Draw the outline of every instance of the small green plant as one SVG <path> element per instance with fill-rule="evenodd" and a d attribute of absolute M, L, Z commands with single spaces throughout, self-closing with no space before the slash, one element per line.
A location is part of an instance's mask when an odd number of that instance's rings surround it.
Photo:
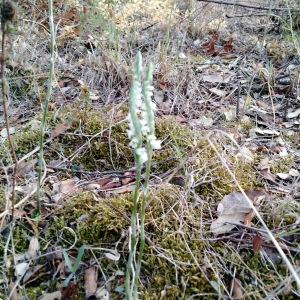
<path fill-rule="evenodd" d="M 131 225 L 129 231 L 129 255 L 127 265 L 126 274 L 125 291 L 127 299 L 137 299 L 139 277 L 141 268 L 141 263 L 145 245 L 144 222 L 145 224 L 145 209 L 148 196 L 149 181 L 150 179 L 152 154 L 154 149 L 160 149 L 160 141 L 156 139 L 155 135 L 154 116 L 155 104 L 151 101 L 153 87 L 152 86 L 153 67 L 150 63 L 147 68 L 145 77 L 143 78 L 142 54 L 139 52 L 136 57 L 133 69 L 133 79 L 130 92 L 129 103 L 129 116 L 128 114 L 129 126 L 128 135 L 130 139 L 130 145 L 133 149 L 134 154 L 136 177 L 136 181 L 135 188 L 132 195 L 133 207 L 132 205 Z M 142 186 L 142 172 L 144 163 L 146 163 L 145 180 Z M 139 253 L 137 256 L 137 248 L 139 242 Z M 143 193 L 140 194 L 140 187 Z"/>
<path fill-rule="evenodd" d="M 66 251 L 64 250 L 63 249 L 63 254 L 65 262 L 69 269 L 70 269 L 71 273 L 64 281 L 64 286 L 66 287 L 68 286 L 70 281 L 73 277 L 78 269 L 80 265 L 81 260 L 85 250 L 85 246 L 81 246 L 78 251 L 78 252 L 75 263 L 73 265 Z"/>

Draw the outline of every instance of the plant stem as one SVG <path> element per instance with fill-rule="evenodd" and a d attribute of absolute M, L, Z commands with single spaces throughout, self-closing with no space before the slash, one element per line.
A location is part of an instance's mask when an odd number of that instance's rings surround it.
<path fill-rule="evenodd" d="M 151 167 L 152 153 L 153 153 L 151 145 L 148 144 L 147 146 L 148 160 L 146 166 L 145 177 L 143 194 L 140 212 L 140 243 L 138 259 L 137 260 L 136 277 L 135 281 L 137 286 L 138 282 L 140 274 L 142 259 L 144 251 L 145 245 L 145 213 L 147 200 L 148 198 L 149 186 L 151 171 Z"/>
<path fill-rule="evenodd" d="M 6 129 L 7 133 L 7 137 L 11 153 L 14 166 L 13 165 L 12 181 L 11 204 L 11 218 L 13 221 L 14 217 L 15 195 L 16 177 L 18 162 L 15 150 L 10 131 L 10 125 L 8 115 L 8 106 L 7 99 L 8 97 L 6 89 L 5 78 L 5 60 L 6 62 L 5 53 L 6 55 L 5 48 L 6 26 L 6 21 L 4 17 L 5 16 L 2 16 L 1 21 L 2 40 L 1 47 L 2 51 L 1 58 L 1 82 L 2 94 L 3 108 L 5 124 Z"/>
<path fill-rule="evenodd" d="M 39 145 L 40 151 L 39 151 L 38 174 L 37 190 L 36 197 L 36 211 L 37 215 L 40 215 L 41 207 L 40 200 L 41 194 L 42 176 L 42 172 L 44 152 L 43 146 L 44 140 L 46 122 L 46 118 L 48 110 L 49 103 L 52 95 L 54 76 L 55 54 L 55 33 L 54 29 L 53 10 L 53 0 L 48 0 L 49 27 L 50 29 L 50 58 L 49 79 L 47 92 L 43 107 L 43 112 L 41 125 L 40 132 L 40 138 Z"/>
<path fill-rule="evenodd" d="M 130 248 L 129 254 L 126 271 L 125 289 L 126 299 L 137 299 L 137 290 L 135 286 L 136 284 L 135 277 L 136 279 L 135 261 L 134 263 L 136 253 L 136 249 L 138 238 L 137 228 L 138 224 L 137 225 L 138 215 L 138 206 L 139 190 L 141 185 L 141 181 L 142 165 L 138 163 L 139 159 L 137 155 L 135 155 L 135 161 L 137 162 L 136 167 L 136 182 L 134 191 L 132 195 L 132 199 L 133 203 L 131 219 L 131 233 L 129 242 Z"/>

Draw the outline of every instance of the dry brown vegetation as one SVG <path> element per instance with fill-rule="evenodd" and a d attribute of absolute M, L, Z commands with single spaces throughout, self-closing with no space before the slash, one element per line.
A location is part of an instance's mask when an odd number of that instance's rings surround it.
<path fill-rule="evenodd" d="M 0 299 L 124 299 L 124 281 L 128 248 L 128 231 L 132 204 L 131 194 L 135 181 L 134 160 L 127 133 L 128 98 L 132 73 L 131 67 L 136 52 L 141 51 L 145 62 L 154 62 L 154 100 L 157 105 L 156 118 L 156 135 L 162 142 L 162 149 L 155 151 L 150 182 L 150 197 L 146 210 L 146 247 L 142 265 L 139 290 L 141 299 L 298 299 L 300 295 L 295 279 L 261 222 L 242 193 L 246 193 L 296 272 L 300 277 L 300 173 L 300 118 L 300 14 L 298 1 L 236 1 L 240 6 L 211 3 L 228 1 L 165 0 L 133 1 L 78 0 L 54 1 L 55 49 L 55 77 L 46 122 L 40 216 L 35 216 L 39 142 L 43 102 L 46 96 L 49 76 L 50 38 L 47 1 L 37 0 L 16 1 L 16 17 L 7 25 L 3 79 L 7 82 L 8 118 L 12 141 L 18 163 L 14 173 L 14 160 L 8 138 L 3 106 L 0 106 L 0 186 L 1 224 L 0 247 L 1 258 Z M 11 208 L 12 193 L 15 200 L 15 210 Z M 250 9 L 242 5 L 255 6 L 259 9 Z"/>

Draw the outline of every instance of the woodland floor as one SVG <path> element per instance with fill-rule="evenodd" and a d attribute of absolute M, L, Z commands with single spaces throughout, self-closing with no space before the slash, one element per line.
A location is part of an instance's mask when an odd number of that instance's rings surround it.
<path fill-rule="evenodd" d="M 5 75 L 9 86 L 9 124 L 18 160 L 16 191 L 17 206 L 12 221 L 9 206 L 12 183 L 12 159 L 8 143 L 2 105 L 0 109 L 0 177 L 1 230 L 0 243 L 0 299 L 117 299 L 124 299 L 124 282 L 128 249 L 128 232 L 131 208 L 131 192 L 135 182 L 134 162 L 127 135 L 128 98 L 132 73 L 131 68 L 136 52 L 141 51 L 145 63 L 154 62 L 154 100 L 156 104 L 156 135 L 162 142 L 162 149 L 154 153 L 150 195 L 146 213 L 146 247 L 141 276 L 140 299 L 299 299 L 300 295 L 293 278 L 258 218 L 253 214 L 240 190 L 245 191 L 300 276 L 300 146 L 300 41 L 299 36 L 300 20 L 283 11 L 268 11 L 193 1 L 181 1 L 176 9 L 167 1 L 156 9 L 157 1 L 151 0 L 149 6 L 132 4 L 121 14 L 118 5 L 97 6 L 92 0 L 83 5 L 76 1 L 54 1 L 54 17 L 57 31 L 54 88 L 48 112 L 44 148 L 43 186 L 41 200 L 42 212 L 39 219 L 34 219 L 37 170 L 42 104 L 46 95 L 49 66 L 49 33 L 46 1 L 28 0 L 18 4 L 16 17 L 7 38 Z M 266 1 L 246 2 L 264 6 Z M 283 1 L 273 1 L 276 8 Z"/>

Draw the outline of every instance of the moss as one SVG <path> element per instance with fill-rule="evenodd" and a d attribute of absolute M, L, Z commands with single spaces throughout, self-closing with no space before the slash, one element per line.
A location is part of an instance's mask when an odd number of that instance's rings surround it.
<path fill-rule="evenodd" d="M 300 214 L 300 206 L 299 201 L 298 201 L 294 199 L 285 199 L 274 208 L 267 206 L 264 207 L 265 215 L 264 217 L 266 221 L 268 226 L 271 228 L 276 228 L 293 224 L 295 224 L 296 221 Z M 271 214 L 268 212 L 272 211 L 272 213 Z"/>
<path fill-rule="evenodd" d="M 36 99 L 38 95 L 41 100 L 43 95 L 40 93 L 44 93 L 44 86 L 46 79 L 47 81 L 47 76 L 36 76 L 34 69 L 30 68 L 25 68 L 22 66 L 10 66 L 8 63 L 8 67 L 11 71 L 7 73 L 9 77 L 8 79 L 9 83 L 10 90 L 10 94 L 15 100 L 19 101 L 23 101 L 29 99 Z"/>
<path fill-rule="evenodd" d="M 40 135 L 38 130 L 30 130 L 32 129 L 25 127 L 22 131 L 18 132 L 13 135 L 13 139 L 15 147 L 16 154 L 18 158 L 20 158 L 34 149 L 38 144 Z M 0 157 L 1 159 L 1 156 L 5 163 L 9 163 L 9 156 L 8 158 L 9 148 L 8 141 L 6 140 L 0 147 Z"/>
<path fill-rule="evenodd" d="M 38 299 L 38 297 L 44 293 L 45 289 L 45 287 L 41 285 L 42 286 L 32 287 L 26 288 L 26 296 L 28 300 L 34 300 Z"/>
<path fill-rule="evenodd" d="M 57 151 L 62 153 L 67 157 L 72 154 L 87 140 L 83 135 L 91 135 L 100 134 L 91 140 L 88 147 L 84 151 L 83 155 L 78 156 L 72 161 L 77 165 L 81 165 L 84 169 L 91 170 L 96 170 L 127 169 L 133 165 L 133 152 L 129 145 L 129 141 L 127 132 L 128 128 L 127 122 L 116 123 L 126 117 L 127 111 L 122 106 L 111 121 L 106 115 L 112 114 L 108 109 L 100 112 L 96 112 L 88 110 L 78 111 L 73 108 L 68 108 L 61 112 L 59 119 L 64 120 L 65 116 L 71 113 L 73 120 L 72 125 L 68 132 L 76 132 L 80 129 L 83 134 L 82 136 L 74 135 L 65 135 L 58 138 L 51 146 Z M 154 169 L 155 172 L 163 172 L 175 167 L 182 158 L 186 156 L 193 142 L 193 132 L 186 126 L 181 124 L 173 117 L 163 117 L 156 120 L 156 136 L 163 141 L 163 150 L 155 152 L 153 159 Z"/>
<path fill-rule="evenodd" d="M 191 164 L 192 170 L 198 170 L 194 174 L 194 180 L 200 182 L 199 186 L 196 189 L 199 194 L 203 196 L 209 196 L 213 198 L 217 197 L 219 198 L 220 194 L 224 196 L 236 190 L 236 186 L 232 178 L 216 153 L 206 140 L 200 140 L 197 144 L 197 148 L 194 154 L 194 160 Z M 253 163 L 246 162 L 242 156 L 238 156 L 234 153 L 229 152 L 224 154 L 224 148 L 223 150 L 222 140 L 218 140 L 218 144 L 215 145 L 217 149 L 222 156 L 229 168 L 234 174 L 236 179 L 243 188 L 247 190 L 257 186 L 256 175 L 253 170 Z M 202 179 L 203 183 L 201 184 Z"/>
<path fill-rule="evenodd" d="M 146 213 L 146 231 L 152 242 L 146 246 L 143 265 L 142 278 L 144 284 L 142 295 L 142 299 L 159 299 L 162 292 L 168 299 L 182 295 L 184 284 L 188 286 L 187 296 L 195 292 L 212 291 L 212 288 L 195 263 L 195 259 L 200 262 L 203 258 L 203 243 L 199 237 L 197 230 L 190 229 L 198 226 L 198 221 L 201 212 L 196 207 L 193 212 L 183 209 L 183 203 L 179 196 L 181 192 L 176 186 L 165 184 L 151 191 Z M 109 245 L 118 241 L 122 238 L 123 232 L 130 226 L 131 200 L 131 195 L 127 194 L 115 196 L 108 198 L 100 198 L 96 200 L 92 193 L 87 192 L 82 194 L 75 196 L 66 203 L 63 208 L 57 209 L 53 220 L 47 234 L 47 240 L 55 239 L 58 234 L 65 227 L 71 227 L 77 235 L 79 243 L 97 246 L 104 244 Z M 106 272 L 112 272 L 116 267 L 112 262 L 102 262 Z M 126 254 L 121 251 L 122 255 L 118 269 L 124 269 L 124 263 L 127 259 Z M 64 230 L 64 239 L 72 242 L 74 237 Z M 152 243 L 160 248 L 164 256 L 158 255 L 156 248 Z M 178 273 L 175 277 L 173 260 L 178 267 Z M 162 275 L 161 270 L 164 270 Z"/>
<path fill-rule="evenodd" d="M 292 155 L 288 155 L 288 156 L 275 160 L 275 162 L 271 165 L 270 169 L 271 173 L 275 174 L 278 173 L 288 173 L 290 170 L 294 165 L 295 161 L 294 162 L 294 158 Z"/>
<path fill-rule="evenodd" d="M 14 141 L 16 145 L 16 153 L 20 156 L 26 154 L 32 150 L 37 146 L 39 141 L 40 135 L 38 130 L 30 130 L 26 129 L 25 131 L 18 134 L 14 137 Z"/>
<path fill-rule="evenodd" d="M 14 247 L 15 248 L 17 253 L 23 253 L 28 250 L 29 242 L 29 236 L 27 231 L 25 227 L 21 226 L 16 226 L 13 231 L 13 235 Z"/>
<path fill-rule="evenodd" d="M 98 202 L 95 202 L 94 197 L 92 193 L 87 192 L 70 199 L 68 202 L 62 209 L 58 209 L 52 225 L 47 234 L 48 237 L 54 236 L 60 231 L 67 226 L 74 229 L 81 244 L 87 244 L 91 245 L 101 243 L 101 241 L 110 242 L 114 242 L 119 239 L 122 229 L 127 228 L 130 222 L 128 216 L 131 208 L 130 195 L 126 194 L 122 196 L 110 199 L 100 198 Z M 73 238 L 71 233 L 65 232 L 67 238 Z"/>

